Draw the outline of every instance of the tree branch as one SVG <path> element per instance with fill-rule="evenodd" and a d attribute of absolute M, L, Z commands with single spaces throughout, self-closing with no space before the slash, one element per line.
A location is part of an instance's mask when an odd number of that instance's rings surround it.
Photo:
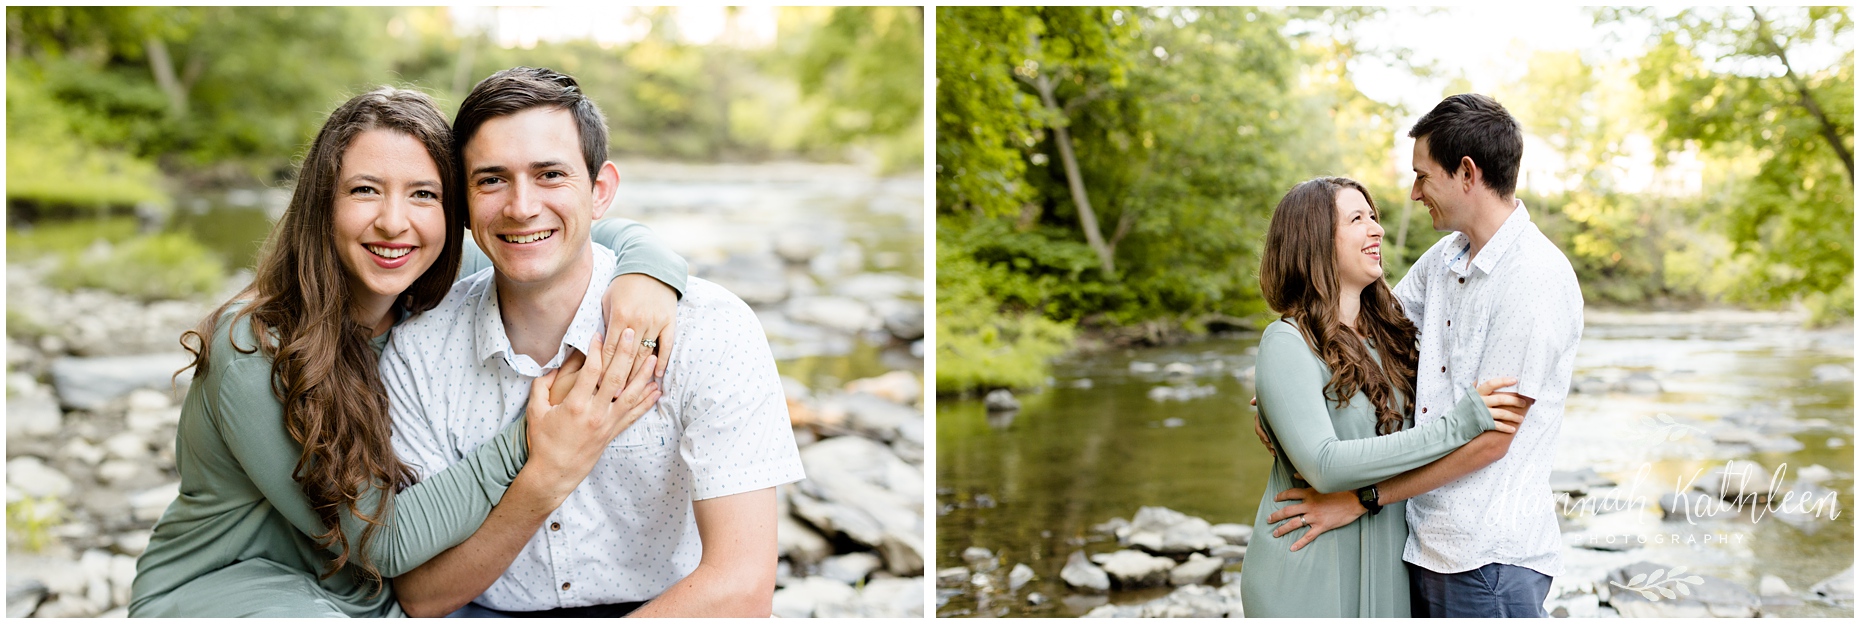
<path fill-rule="evenodd" d="M 1107 279 L 1111 279 L 1115 272 L 1112 251 L 1102 238 L 1096 215 L 1091 206 L 1076 157 L 1073 151 L 1064 111 L 1055 100 L 1054 93 L 1055 85 L 1046 73 L 1039 73 L 1031 81 L 1042 100 L 1042 105 L 1062 118 L 1052 126 L 1071 195 L 1079 214 L 1081 225 L 1089 245 L 1100 259 L 1101 270 Z"/>
<path fill-rule="evenodd" d="M 144 41 L 149 63 L 157 85 L 167 98 L 170 106 L 170 114 L 176 117 L 184 116 L 187 106 L 185 90 L 175 73 L 172 60 L 167 47 L 161 39 L 151 36 Z"/>
<path fill-rule="evenodd" d="M 1794 73 L 1784 50 L 1771 36 L 1767 21 L 1756 6 L 1748 7 L 1755 18 L 1758 30 L 1758 37 L 1785 66 L 1785 79 L 1797 90 L 1802 104 L 1819 122 L 1822 136 L 1841 159 L 1849 173 L 1850 183 L 1854 180 L 1855 169 L 1852 152 L 1842 143 L 1838 132 L 1813 97 L 1806 83 Z"/>

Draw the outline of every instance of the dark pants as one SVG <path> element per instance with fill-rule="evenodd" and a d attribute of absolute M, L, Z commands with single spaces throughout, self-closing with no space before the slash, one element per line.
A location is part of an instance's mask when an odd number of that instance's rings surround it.
<path fill-rule="evenodd" d="M 606 605 L 599 605 L 561 608 L 541 611 L 504 611 L 487 608 L 474 603 L 469 603 L 460 609 L 446 616 L 450 618 L 471 617 L 551 617 L 574 618 L 613 618 L 624 617 L 645 604 L 644 601 Z"/>
<path fill-rule="evenodd" d="M 1461 573 L 1438 573 L 1411 563 L 1406 563 L 1410 579 L 1412 616 L 1417 617 L 1475 618 L 1548 617 L 1543 607 L 1552 582 L 1551 577 L 1524 567 L 1495 563 Z"/>

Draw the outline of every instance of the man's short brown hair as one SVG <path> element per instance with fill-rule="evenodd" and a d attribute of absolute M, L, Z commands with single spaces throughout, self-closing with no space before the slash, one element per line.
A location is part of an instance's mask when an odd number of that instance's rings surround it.
<path fill-rule="evenodd" d="M 573 77 L 549 69 L 519 66 L 497 72 L 477 84 L 461 103 L 453 124 L 453 151 L 459 171 L 465 172 L 464 156 L 465 148 L 485 122 L 493 118 L 515 114 L 537 107 L 553 107 L 571 111 L 577 124 L 580 146 L 586 165 L 586 175 L 592 180 L 607 159 L 608 133 L 604 116 L 594 102 L 587 97 Z"/>

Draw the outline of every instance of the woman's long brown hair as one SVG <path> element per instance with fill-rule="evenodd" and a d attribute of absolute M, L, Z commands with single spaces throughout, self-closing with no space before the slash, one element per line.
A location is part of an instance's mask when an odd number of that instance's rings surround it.
<path fill-rule="evenodd" d="M 413 481 L 414 473 L 398 459 L 391 446 L 391 422 L 371 340 L 372 328 L 357 321 L 348 273 L 338 256 L 333 217 L 336 180 L 347 148 L 364 131 L 379 129 L 402 133 L 421 142 L 437 166 L 443 189 L 452 189 L 457 176 L 450 150 L 451 131 L 430 98 L 420 92 L 384 87 L 350 99 L 331 114 L 304 158 L 290 204 L 267 241 L 251 284 L 181 337 L 183 346 L 194 356 L 195 379 L 208 374 L 213 335 L 223 313 L 238 300 L 249 302 L 225 323 L 249 316 L 258 345 L 232 347 L 243 354 L 261 350 L 273 363 L 273 391 L 282 403 L 287 431 L 302 448 L 292 474 L 327 529 L 315 539 L 336 553 L 323 579 L 354 562 L 379 591 L 381 576 L 366 556 L 366 548 L 390 507 L 393 493 Z M 442 300 L 459 271 L 463 224 L 461 198 L 444 195 L 447 237 L 437 261 L 404 292 L 397 304 L 412 313 L 430 309 Z M 342 530 L 339 512 L 344 507 L 368 524 L 354 546 Z M 366 514 L 358 507 L 366 487 L 381 493 L 375 511 Z"/>
<path fill-rule="evenodd" d="M 1412 410 L 1418 353 L 1415 343 L 1417 329 L 1405 315 L 1385 280 L 1379 278 L 1363 290 L 1355 332 L 1340 322 L 1335 244 L 1337 195 L 1346 189 L 1360 192 L 1374 211 L 1374 199 L 1361 183 L 1342 177 L 1321 177 L 1297 185 L 1277 204 L 1270 224 L 1260 271 L 1261 291 L 1269 306 L 1298 326 L 1309 346 L 1333 372 L 1325 392 L 1341 409 L 1360 389 L 1375 409 L 1378 436 L 1401 430 Z M 1382 366 L 1377 365 L 1357 335 L 1368 338 L 1380 350 Z M 1391 389 L 1398 390 L 1403 401 L 1396 406 Z"/>

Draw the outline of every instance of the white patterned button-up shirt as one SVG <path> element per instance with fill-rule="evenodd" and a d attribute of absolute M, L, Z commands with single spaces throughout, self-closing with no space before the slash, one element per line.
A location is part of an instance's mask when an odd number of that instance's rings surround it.
<path fill-rule="evenodd" d="M 778 486 L 804 478 L 775 364 L 756 316 L 744 302 L 716 284 L 692 276 L 677 309 L 677 336 L 659 403 L 614 440 L 584 482 L 552 513 L 499 579 L 475 601 L 493 609 L 523 611 L 651 600 L 696 569 L 702 551 L 691 502 Z M 457 282 L 440 305 L 397 326 L 382 356 L 381 373 L 389 397 L 394 451 L 424 479 L 447 467 L 525 412 L 532 379 L 561 366 L 572 350 L 587 350 L 602 322 L 601 299 L 614 272 L 615 254 L 594 243 L 594 271 L 587 291 L 557 353 L 545 364 L 513 351 L 503 324 L 491 268 Z"/>
<path fill-rule="evenodd" d="M 1418 259 L 1393 292 L 1419 330 L 1420 349 L 1416 393 L 1416 424 L 1425 424 L 1446 414 L 1464 389 L 1492 377 L 1518 377 L 1519 385 L 1500 389 L 1535 399 L 1503 459 L 1407 502 L 1409 533 L 1403 560 L 1440 573 L 1465 572 L 1493 562 L 1521 566 L 1553 577 L 1561 573 L 1561 542 L 1548 480 L 1582 326 L 1583 301 L 1576 277 L 1566 257 L 1532 223 L 1522 201 L 1476 257 L 1470 259 L 1470 239 L 1458 231 L 1444 237 Z"/>

